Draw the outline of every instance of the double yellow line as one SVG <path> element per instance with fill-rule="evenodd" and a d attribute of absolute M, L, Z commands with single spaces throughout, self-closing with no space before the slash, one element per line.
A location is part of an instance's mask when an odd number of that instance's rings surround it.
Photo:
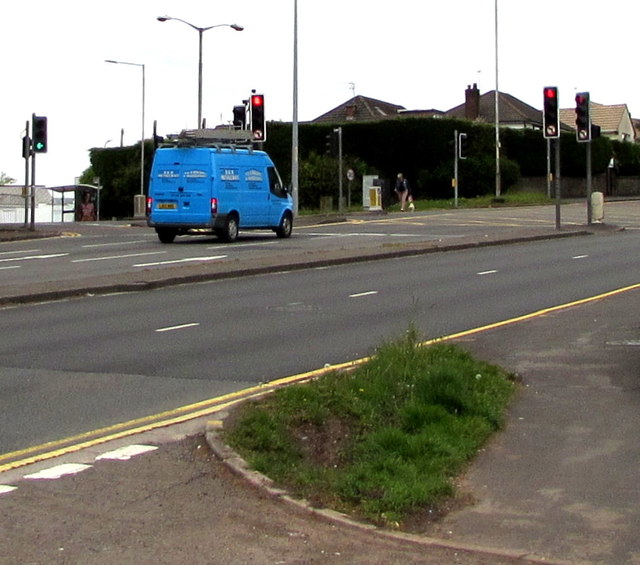
<path fill-rule="evenodd" d="M 349 370 L 368 361 L 370 357 L 329 366 L 279 379 L 232 393 L 180 407 L 172 410 L 136 419 L 20 450 L 0 455 L 0 473 L 75 452 L 101 444 L 161 428 L 183 423 L 219 412 L 241 402 L 267 394 L 280 387 L 313 379 L 332 371 Z M 424 341 L 421 345 L 429 345 L 440 342 L 458 339 L 517 323 L 559 311 L 619 295 L 626 292 L 640 289 L 640 282 L 632 285 L 571 302 L 539 310 L 531 313 L 445 336 Z"/>

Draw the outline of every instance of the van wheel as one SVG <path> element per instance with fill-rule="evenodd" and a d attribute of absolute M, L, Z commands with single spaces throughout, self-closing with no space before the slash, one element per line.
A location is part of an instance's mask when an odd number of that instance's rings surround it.
<path fill-rule="evenodd" d="M 177 234 L 175 230 L 163 228 L 164 229 L 156 229 L 159 240 L 163 243 L 168 244 L 173 242 Z"/>
<path fill-rule="evenodd" d="M 220 231 L 219 236 L 226 242 L 230 243 L 236 241 L 238 234 L 239 229 L 238 224 L 238 219 L 234 214 L 230 214 L 226 219 L 224 228 Z"/>
<path fill-rule="evenodd" d="M 282 238 L 287 238 L 291 236 L 293 226 L 293 222 L 292 215 L 288 212 L 283 215 L 280 224 L 275 230 L 277 237 Z"/>

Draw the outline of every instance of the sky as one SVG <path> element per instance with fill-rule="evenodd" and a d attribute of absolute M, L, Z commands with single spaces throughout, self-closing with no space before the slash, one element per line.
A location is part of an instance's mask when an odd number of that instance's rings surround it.
<path fill-rule="evenodd" d="M 112 0 L 101 2 L 71 0 L 11 2 L 3 11 L 0 53 L 3 82 L 0 110 L 0 172 L 23 184 L 26 171 L 20 143 L 32 114 L 48 116 L 48 152 L 36 157 L 36 184 L 50 186 L 72 184 L 89 166 L 90 148 L 138 144 L 142 134 L 142 66 L 104 63 L 106 59 L 145 65 L 145 138 L 151 138 L 154 120 L 161 135 L 197 127 L 198 32 L 179 20 L 159 22 L 156 17 L 168 15 L 201 27 L 235 23 L 244 27 L 241 33 L 223 25 L 203 32 L 203 115 L 209 127 L 232 121 L 232 108 L 248 97 L 252 89 L 265 95 L 266 120 L 292 121 L 293 111 L 293 58 L 294 0 Z M 496 88 L 496 0 L 393 0 L 298 0 L 298 120 L 309 121 L 359 94 L 414 109 L 447 110 L 464 102 L 464 88 L 476 82 L 482 94 Z M 640 97 L 634 61 L 638 37 L 634 32 L 640 9 L 635 0 L 497 0 L 498 28 L 498 89 L 541 109 L 543 86 L 558 86 L 561 108 L 574 107 L 575 92 L 589 91 L 593 102 L 604 104 L 627 104 L 632 117 L 640 117 Z"/>

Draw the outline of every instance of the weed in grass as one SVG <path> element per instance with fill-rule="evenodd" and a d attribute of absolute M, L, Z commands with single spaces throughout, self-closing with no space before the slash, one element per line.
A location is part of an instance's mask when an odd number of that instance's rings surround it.
<path fill-rule="evenodd" d="M 421 347 L 415 329 L 410 329 L 402 339 L 381 345 L 373 358 L 350 373 L 333 372 L 314 381 L 278 390 L 266 399 L 245 405 L 225 432 L 226 440 L 244 456 L 252 466 L 297 495 L 308 499 L 320 506 L 328 506 L 378 523 L 392 525 L 435 508 L 455 492 L 453 480 L 487 440 L 502 425 L 504 411 L 514 389 L 513 380 L 500 368 L 476 360 L 459 347 L 448 344 Z"/>

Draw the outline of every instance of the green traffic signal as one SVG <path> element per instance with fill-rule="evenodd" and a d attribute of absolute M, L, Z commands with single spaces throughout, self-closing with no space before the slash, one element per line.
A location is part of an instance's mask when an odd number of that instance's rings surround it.
<path fill-rule="evenodd" d="M 33 138 L 33 148 L 34 152 L 39 153 L 47 152 L 47 117 L 34 115 L 32 120 Z"/>

